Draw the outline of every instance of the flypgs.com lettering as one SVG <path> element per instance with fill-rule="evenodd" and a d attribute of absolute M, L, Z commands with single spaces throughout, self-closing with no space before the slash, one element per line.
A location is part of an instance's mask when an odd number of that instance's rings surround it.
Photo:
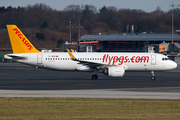
<path fill-rule="evenodd" d="M 28 42 L 29 41 L 25 39 L 25 38 L 20 32 L 17 28 L 13 29 L 14 32 L 15 30 L 15 32 L 22 41 L 24 45 L 25 44 L 28 49 L 31 50 L 33 48 L 32 45 Z"/>
<path fill-rule="evenodd" d="M 103 57 L 103 61 L 101 62 L 107 62 L 109 66 L 112 62 L 112 66 L 113 65 L 116 63 L 118 63 L 118 65 L 122 65 L 124 63 L 131 63 L 129 62 L 134 63 L 142 63 L 143 61 L 143 63 L 147 62 L 148 64 L 149 60 L 149 56 L 133 56 L 132 58 L 128 58 L 128 56 L 109 56 L 109 54 L 105 54 Z"/>

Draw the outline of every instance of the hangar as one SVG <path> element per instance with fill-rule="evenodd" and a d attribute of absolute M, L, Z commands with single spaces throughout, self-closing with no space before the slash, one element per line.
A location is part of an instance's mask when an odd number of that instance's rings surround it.
<path fill-rule="evenodd" d="M 180 35 L 178 34 L 174 34 L 173 37 L 173 45 L 172 42 L 172 35 L 170 34 L 112 34 L 110 35 L 85 35 L 81 37 L 81 39 L 71 43 L 67 42 L 63 45 L 63 49 L 65 52 L 67 48 L 70 49 L 72 49 L 79 52 L 151 52 L 160 53 L 164 54 L 168 56 L 178 64 L 180 64 Z"/>
<path fill-rule="evenodd" d="M 63 47 L 65 52 L 66 50 L 66 48 L 73 49 L 77 51 L 86 52 L 90 51 L 91 52 L 145 52 L 147 51 L 146 48 L 148 45 L 158 45 L 163 43 L 170 44 L 172 43 L 172 35 L 170 34 L 112 34 L 110 35 L 85 35 L 81 37 L 80 42 L 80 46 L 78 39 L 76 42 L 70 43 L 66 42 Z M 180 44 L 180 35 L 176 34 L 174 34 L 173 37 L 173 42 L 179 44 Z"/>

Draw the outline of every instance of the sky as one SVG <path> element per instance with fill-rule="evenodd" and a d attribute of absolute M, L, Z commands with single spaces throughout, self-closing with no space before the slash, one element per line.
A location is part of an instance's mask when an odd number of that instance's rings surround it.
<path fill-rule="evenodd" d="M 172 1 L 174 1 L 174 3 L 175 7 L 173 8 L 179 8 L 180 8 L 180 6 L 179 7 L 177 6 L 180 5 L 180 2 L 180 0 L 0 0 L 0 7 L 4 6 L 6 7 L 10 6 L 15 7 L 21 6 L 19 7 L 26 7 L 28 4 L 33 5 L 37 3 L 44 3 L 49 6 L 53 9 L 59 10 L 63 10 L 66 6 L 74 4 L 75 5 L 86 5 L 86 4 L 90 5 L 94 5 L 97 9 L 98 10 L 104 6 L 108 7 L 110 6 L 114 6 L 118 8 L 119 9 L 123 8 L 128 9 L 138 9 L 142 10 L 146 12 L 151 12 L 156 10 L 157 6 L 160 6 L 162 11 L 166 12 L 170 10 L 172 7 L 169 6 L 172 5 Z"/>

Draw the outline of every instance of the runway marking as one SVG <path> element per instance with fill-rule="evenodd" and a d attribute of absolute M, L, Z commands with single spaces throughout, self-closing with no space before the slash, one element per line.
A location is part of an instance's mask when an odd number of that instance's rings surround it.
<path fill-rule="evenodd" d="M 105 78 L 103 77 L 97 77 L 100 78 Z M 90 78 L 92 77 L 87 77 Z"/>
<path fill-rule="evenodd" d="M 54 80 L 42 80 L 39 82 L 54 82 L 56 80 L 52 81 Z"/>
<path fill-rule="evenodd" d="M 11 80 L 20 81 L 28 81 L 28 79 L 13 79 Z"/>
<path fill-rule="evenodd" d="M 92 84 L 74 84 L 77 85 L 94 85 Z"/>

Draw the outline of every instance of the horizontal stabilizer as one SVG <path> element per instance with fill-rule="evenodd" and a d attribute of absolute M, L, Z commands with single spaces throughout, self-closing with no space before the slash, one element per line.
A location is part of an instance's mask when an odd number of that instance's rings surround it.
<path fill-rule="evenodd" d="M 17 60 L 23 60 L 28 58 L 26 57 L 21 55 L 15 54 L 8 54 L 4 55 L 4 58 L 7 59 L 14 60 L 12 59 Z"/>

